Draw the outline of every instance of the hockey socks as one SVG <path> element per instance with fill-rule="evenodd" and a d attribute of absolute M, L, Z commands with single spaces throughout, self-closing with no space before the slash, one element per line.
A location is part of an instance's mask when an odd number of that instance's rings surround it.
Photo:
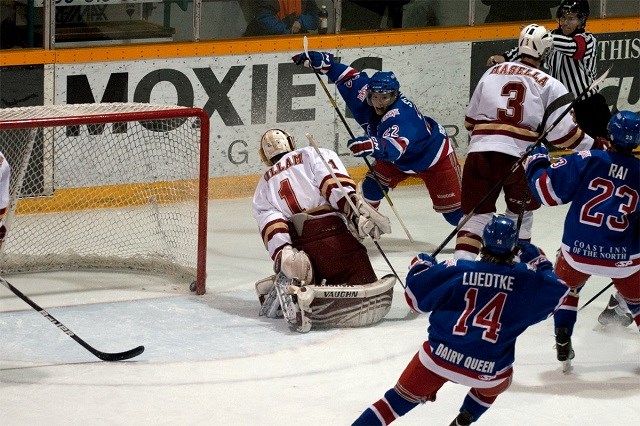
<path fill-rule="evenodd" d="M 460 209 L 454 210 L 456 211 L 442 213 L 443 216 L 446 221 L 453 226 L 456 227 L 461 219 L 465 216 L 464 215 Z"/>
<path fill-rule="evenodd" d="M 554 315 L 554 325 L 556 329 L 561 328 L 565 328 L 569 336 L 573 334 L 573 329 L 577 319 L 577 315 L 579 298 L 579 293 L 572 289 L 567 295 Z"/>
<path fill-rule="evenodd" d="M 478 389 L 472 388 L 468 393 L 464 400 L 460 410 L 461 413 L 467 412 L 471 417 L 475 421 L 490 408 L 492 404 L 496 399 L 498 395 L 488 396 L 479 393 Z"/>
<path fill-rule="evenodd" d="M 353 425 L 387 425 L 416 407 L 421 402 L 417 401 L 410 401 L 401 396 L 394 387 L 385 393 L 384 397 L 376 402 L 368 408 L 354 421 Z"/>

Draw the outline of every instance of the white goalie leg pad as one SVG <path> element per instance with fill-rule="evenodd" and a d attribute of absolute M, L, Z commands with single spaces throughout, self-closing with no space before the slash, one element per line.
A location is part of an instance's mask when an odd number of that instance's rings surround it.
<path fill-rule="evenodd" d="M 311 321 L 314 327 L 360 327 L 374 324 L 382 320 L 390 310 L 393 296 L 393 287 L 397 281 L 394 275 L 389 274 L 370 284 L 354 286 L 350 285 L 315 286 L 306 286 L 313 289 L 314 296 L 312 307 Z"/>
<path fill-rule="evenodd" d="M 263 304 L 265 298 L 269 293 L 274 286 L 275 274 L 270 276 L 262 279 L 256 282 L 255 285 L 256 293 L 258 297 L 261 304 Z"/>
<path fill-rule="evenodd" d="M 285 274 L 288 278 L 300 281 L 303 285 L 308 284 L 313 282 L 313 272 L 310 259 L 304 251 L 300 251 L 290 246 L 285 246 L 279 254 L 279 265 L 276 266 L 277 271 Z"/>
<path fill-rule="evenodd" d="M 310 311 L 310 303 L 303 299 L 302 309 L 298 303 L 298 293 L 306 293 L 306 289 L 301 292 L 300 282 L 290 279 L 282 273 L 276 274 L 275 287 L 282 311 L 284 317 L 291 328 L 299 332 L 304 333 L 308 332 L 311 328 Z M 309 293 L 312 299 L 312 293 Z"/>
<path fill-rule="evenodd" d="M 274 283 L 275 275 L 263 279 L 256 282 L 255 285 L 257 295 L 261 304 L 261 308 L 259 312 L 259 316 L 265 316 L 269 318 L 280 318 L 283 316 Z"/>

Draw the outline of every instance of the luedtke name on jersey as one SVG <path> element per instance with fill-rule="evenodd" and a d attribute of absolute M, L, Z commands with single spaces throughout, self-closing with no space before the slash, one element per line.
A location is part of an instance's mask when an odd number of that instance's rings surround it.
<path fill-rule="evenodd" d="M 467 286 L 482 287 L 493 287 L 502 290 L 513 291 L 513 283 L 515 278 L 512 276 L 492 273 L 480 272 L 465 272 L 463 275 L 463 279 L 462 284 Z"/>

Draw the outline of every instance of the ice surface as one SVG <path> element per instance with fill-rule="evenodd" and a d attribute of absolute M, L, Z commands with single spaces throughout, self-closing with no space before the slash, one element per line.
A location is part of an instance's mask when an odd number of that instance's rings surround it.
<path fill-rule="evenodd" d="M 5 426 L 44 423 L 51 425 L 215 425 L 347 425 L 392 386 L 425 337 L 427 318 L 408 319 L 401 286 L 397 284 L 391 311 L 383 322 L 369 328 L 321 330 L 302 335 L 289 330 L 284 321 L 260 318 L 253 283 L 271 273 L 271 264 L 251 214 L 251 199 L 210 201 L 207 295 L 190 295 L 187 283 L 180 285 L 153 276 L 71 271 L 4 277 L 88 343 L 103 351 L 122 351 L 143 344 L 146 352 L 130 361 L 110 363 L 100 361 L 45 320 L 4 287 L 0 287 L 0 423 Z M 640 335 L 632 328 L 600 331 L 596 318 L 608 300 L 609 291 L 580 312 L 573 339 L 576 355 L 571 374 L 563 374 L 555 357 L 552 320 L 548 320 L 529 329 L 518 341 L 513 385 L 476 424 L 495 425 L 606 425 L 634 424 L 640 416 Z M 382 211 L 390 216 L 394 233 L 381 238 L 380 245 L 403 280 L 410 260 L 419 251 L 432 252 L 453 229 L 433 211 L 422 186 L 397 188 L 390 197 L 416 242 L 410 243 L 390 209 L 383 204 Z M 455 417 L 468 389 L 448 383 L 438 392 L 437 401 L 417 408 L 398 421 L 398 425 L 446 425 Z M 551 257 L 559 246 L 566 207 L 542 208 L 535 216 L 533 238 Z M 366 243 L 378 276 L 391 272 L 373 243 Z M 582 304 L 609 282 L 605 278 L 593 277 L 581 294 Z M 438 258 L 442 260 L 452 256 L 452 241 Z"/>

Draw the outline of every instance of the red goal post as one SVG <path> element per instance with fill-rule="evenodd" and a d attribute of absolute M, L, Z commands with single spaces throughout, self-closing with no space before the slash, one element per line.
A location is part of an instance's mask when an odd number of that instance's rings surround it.
<path fill-rule="evenodd" d="M 0 274 L 62 270 L 107 270 L 148 272 L 175 278 L 195 288 L 197 295 L 206 292 L 206 261 L 209 160 L 209 116 L 203 109 L 138 103 L 104 103 L 94 104 L 53 105 L 0 109 L 0 150 L 11 166 L 10 203 L 4 218 L 9 232 L 0 249 Z"/>

